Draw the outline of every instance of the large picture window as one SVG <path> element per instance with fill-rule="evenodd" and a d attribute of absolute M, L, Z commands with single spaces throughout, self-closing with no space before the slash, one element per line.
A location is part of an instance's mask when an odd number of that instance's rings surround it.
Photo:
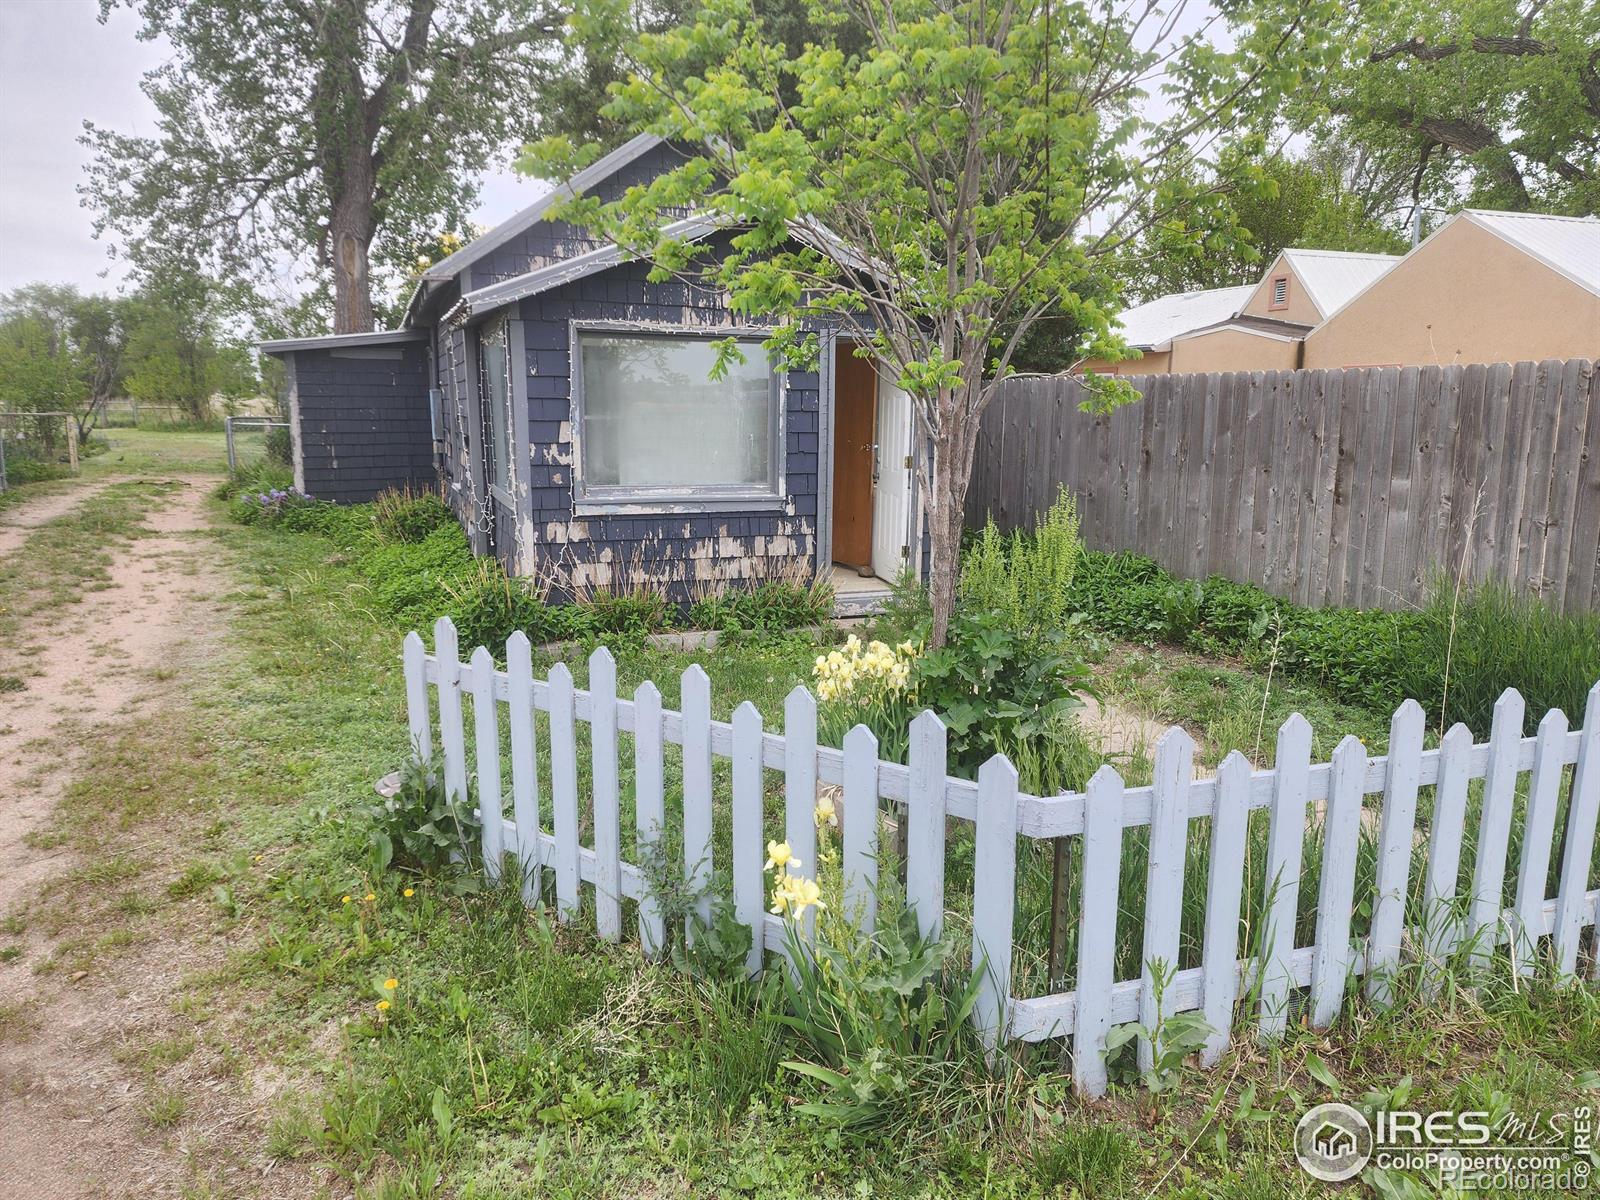
<path fill-rule="evenodd" d="M 485 445 L 485 471 L 491 485 L 510 497 L 509 444 L 511 436 L 507 328 L 503 320 L 482 330 L 479 339 L 479 362 Z"/>
<path fill-rule="evenodd" d="M 773 498 L 778 495 L 778 389 L 770 359 L 758 340 L 740 343 L 744 362 L 733 362 L 720 380 L 709 377 L 717 353 L 709 338 L 584 329 L 577 337 L 580 433 L 579 498 L 590 502 L 655 500 L 664 503 Z"/>

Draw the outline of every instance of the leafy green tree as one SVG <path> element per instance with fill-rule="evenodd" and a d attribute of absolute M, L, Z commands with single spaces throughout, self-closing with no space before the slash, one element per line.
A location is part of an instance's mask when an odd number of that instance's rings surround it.
<path fill-rule="evenodd" d="M 1224 53 L 1201 38 L 1165 38 L 1153 6 L 1056 5 L 1047 0 L 857 0 L 809 7 L 816 36 L 802 46 L 782 46 L 747 0 L 705 0 L 689 25 L 637 41 L 629 81 L 617 88 L 607 117 L 692 147 L 682 164 L 609 205 L 589 196 L 566 203 L 563 214 L 601 230 L 631 253 L 652 258 L 656 278 L 678 277 L 727 292 L 735 311 L 776 324 L 768 347 L 793 362 L 813 361 L 819 324 L 832 324 L 870 348 L 910 395 L 931 458 L 918 454 L 919 491 L 932 540 L 931 583 L 935 643 L 943 643 L 953 604 L 964 501 L 981 415 L 1022 344 L 1048 314 L 1073 321 L 1083 342 L 1109 354 L 1120 349 L 1108 331 L 1118 254 L 1152 223 L 1175 218 L 1218 225 L 1223 242 L 1231 237 L 1223 195 L 1240 180 L 1254 184 L 1263 128 L 1290 89 L 1308 83 L 1322 63 L 1320 32 L 1331 19 L 1330 0 L 1240 0 L 1227 8 L 1235 49 Z M 556 137 L 530 149 L 523 168 L 546 177 L 570 172 L 599 151 Z M 665 235 L 662 227 L 687 210 L 728 226 L 726 234 L 703 240 Z M 1149 117 L 1144 81 L 1162 78 L 1170 116 Z M 859 40 L 855 50 L 829 32 L 841 27 Z M 1126 398 L 1107 380 L 1106 401 Z"/>
<path fill-rule="evenodd" d="M 34 283 L 0 298 L 0 406 L 13 411 L 64 411 L 73 415 L 81 438 L 87 439 L 109 399 L 121 393 L 125 366 L 127 302 L 118 298 L 82 294 L 72 286 Z"/>
<path fill-rule="evenodd" d="M 1227 202 L 1245 239 L 1217 238 L 1209 225 L 1177 218 L 1154 225 L 1127 258 L 1130 290 L 1143 299 L 1184 291 L 1256 283 L 1268 263 L 1285 247 L 1401 254 L 1407 249 L 1408 240 L 1373 210 L 1392 215 L 1391 197 L 1355 189 L 1349 182 L 1349 160 L 1336 145 L 1303 159 L 1275 158 L 1263 164 L 1264 186 L 1230 195 Z"/>
<path fill-rule="evenodd" d="M 146 404 L 177 405 L 191 421 L 211 418 L 216 400 L 228 411 L 238 401 L 258 393 L 260 387 L 249 350 L 240 338 L 229 334 L 227 323 L 233 311 L 225 293 L 192 274 L 160 277 L 149 282 L 131 306 L 128 335 L 126 388 L 129 395 Z"/>
<path fill-rule="evenodd" d="M 1591 0 L 1358 0 L 1344 11 L 1337 40 L 1348 52 L 1323 89 L 1306 95 L 1325 110 L 1343 137 L 1408 170 L 1415 199 L 1444 209 L 1465 205 L 1588 215 L 1600 211 L 1600 7 Z"/>
<path fill-rule="evenodd" d="M 120 4 L 134 9 L 143 20 L 142 37 L 167 39 L 173 50 L 171 61 L 146 75 L 142 86 L 158 112 L 154 136 L 131 135 L 88 124 L 84 140 L 94 154 L 83 191 L 97 214 L 97 230 L 122 239 L 122 250 L 145 268 L 199 254 L 206 273 L 217 279 L 280 271 L 284 260 L 303 262 L 309 250 L 313 277 L 331 285 L 334 330 L 364 331 L 373 327 L 374 269 L 391 284 L 404 274 L 406 255 L 440 228 L 461 229 L 484 166 L 537 128 L 543 81 L 569 70 L 558 43 L 563 15 L 555 0 L 103 0 L 102 18 Z"/>

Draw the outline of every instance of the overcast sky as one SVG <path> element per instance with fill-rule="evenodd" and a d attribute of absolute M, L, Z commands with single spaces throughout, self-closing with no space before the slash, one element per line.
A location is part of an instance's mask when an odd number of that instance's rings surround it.
<path fill-rule="evenodd" d="M 138 19 L 124 8 L 114 12 L 105 26 L 98 23 L 98 0 L 0 0 L 0 292 L 36 280 L 72 283 L 86 290 L 113 290 L 124 280 L 125 266 L 108 258 L 105 244 L 93 239 L 92 216 L 77 196 L 87 152 L 77 141 L 85 119 L 126 134 L 154 134 L 155 111 L 138 87 L 142 74 L 166 60 L 170 48 L 137 39 Z M 486 174 L 475 222 L 491 227 L 531 203 L 547 186 L 504 169 Z M 1209 14 L 1210 4 L 1191 0 L 1177 28 L 1180 36 L 1194 32 Z"/>
<path fill-rule="evenodd" d="M 169 48 L 137 40 L 138 20 L 127 10 L 114 11 L 107 25 L 98 24 L 98 0 L 0 0 L 0 292 L 36 280 L 73 283 L 86 290 L 113 290 L 124 277 L 123 265 L 107 258 L 105 243 L 94 241 L 91 213 L 81 206 L 77 190 L 88 151 L 76 142 L 86 119 L 127 134 L 153 134 L 155 111 L 138 87 L 143 73 L 165 61 Z M 486 176 L 482 202 L 473 220 L 492 225 L 532 202 L 545 186 L 504 171 Z"/>

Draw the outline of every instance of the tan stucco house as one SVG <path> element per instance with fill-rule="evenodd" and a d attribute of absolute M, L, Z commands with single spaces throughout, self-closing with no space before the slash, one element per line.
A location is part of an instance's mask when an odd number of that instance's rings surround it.
<path fill-rule="evenodd" d="M 1280 253 L 1255 285 L 1175 294 L 1128 309 L 1119 318 L 1123 337 L 1143 357 L 1115 363 L 1090 359 L 1075 370 L 1122 375 L 1385 365 L 1437 365 L 1600 356 L 1600 220 L 1466 209 L 1403 257 L 1290 248 Z"/>
<path fill-rule="evenodd" d="M 1304 367 L 1388 366 L 1408 366 L 1600 357 L 1600 220 L 1468 209 L 1456 215 L 1390 270 L 1349 300 L 1333 318 L 1320 324 L 1305 337 Z"/>

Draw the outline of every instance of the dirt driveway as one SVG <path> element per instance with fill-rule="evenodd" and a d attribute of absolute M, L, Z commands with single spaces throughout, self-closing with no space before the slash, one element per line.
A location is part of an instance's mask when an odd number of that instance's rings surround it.
<path fill-rule="evenodd" d="M 215 936 L 170 922 L 158 934 L 98 955 L 89 971 L 60 965 L 60 939 L 73 931 L 39 929 L 29 907 L 34 898 L 72 888 L 75 872 L 113 869 L 103 860 L 85 863 L 55 831 L 56 810 L 85 754 L 105 752 L 123 729 L 158 717 L 221 649 L 228 610 L 220 601 L 228 582 L 209 529 L 206 499 L 216 477 L 179 477 L 144 520 L 142 535 L 115 550 L 107 584 L 76 604 L 29 615 L 5 656 L 23 689 L 0 692 L 0 915 L 7 958 L 0 965 L 0 1195 L 36 1198 L 177 1195 L 201 1176 L 223 1193 L 283 1194 L 268 1181 L 270 1166 L 218 1150 L 219 1137 L 254 1114 L 248 1089 L 200 1088 L 200 1107 L 178 1126 L 152 1107 L 147 1053 L 164 1038 L 186 1037 L 172 1007 L 189 972 L 219 961 L 226 948 Z M 48 494 L 0 514 L 0 557 L 39 552 L 55 521 L 112 483 L 104 479 Z M 112 862 L 136 860 L 157 879 L 186 849 L 157 843 L 122 847 Z M 196 1156 L 210 1157 L 197 1173 Z"/>

